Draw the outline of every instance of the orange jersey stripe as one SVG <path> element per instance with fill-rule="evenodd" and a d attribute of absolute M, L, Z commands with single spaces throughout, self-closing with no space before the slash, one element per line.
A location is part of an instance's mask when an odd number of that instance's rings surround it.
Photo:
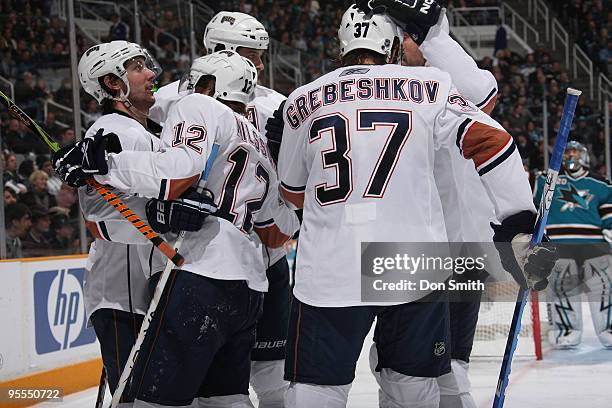
<path fill-rule="evenodd" d="M 182 179 L 170 179 L 170 186 L 167 200 L 171 200 L 179 198 L 190 186 L 194 185 L 194 183 L 198 181 L 200 177 L 199 175 L 195 175 L 190 177 Z"/>
<path fill-rule="evenodd" d="M 305 193 L 303 192 L 298 193 L 290 191 L 286 189 L 282 186 L 280 186 L 280 192 L 284 199 L 292 204 L 298 209 L 302 209 L 304 205 L 304 203 Z"/>
<path fill-rule="evenodd" d="M 271 248 L 275 248 L 282 247 L 284 243 L 288 241 L 291 237 L 284 234 L 280 231 L 276 225 L 272 225 L 261 228 L 254 227 L 255 232 L 256 232 L 260 239 L 267 247 Z"/>
<path fill-rule="evenodd" d="M 498 154 L 508 143 L 513 138 L 505 131 L 480 122 L 474 122 L 469 128 L 465 134 L 461 145 L 463 154 L 465 158 L 474 160 L 476 167 L 480 166 Z"/>

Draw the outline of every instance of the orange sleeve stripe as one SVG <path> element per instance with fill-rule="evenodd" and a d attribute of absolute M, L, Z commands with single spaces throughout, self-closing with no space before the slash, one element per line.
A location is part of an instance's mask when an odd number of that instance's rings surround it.
<path fill-rule="evenodd" d="M 85 224 L 87 228 L 90 232 L 94 238 L 100 239 L 104 239 L 99 229 L 98 228 L 97 223 L 90 221 L 85 221 Z"/>
<path fill-rule="evenodd" d="M 304 205 L 305 193 L 303 192 L 293 192 L 286 189 L 281 185 L 280 188 L 280 192 L 284 199 L 289 202 L 293 205 L 298 209 L 302 209 Z"/>
<path fill-rule="evenodd" d="M 499 154 L 503 150 L 507 147 L 512 138 L 506 131 L 502 130 L 480 122 L 473 122 L 464 135 L 461 145 L 461 149 L 465 158 L 473 160 L 477 168 Z"/>
<path fill-rule="evenodd" d="M 167 199 L 171 200 L 179 198 L 189 187 L 199 180 L 200 175 L 195 175 L 188 178 L 182 179 L 170 179 L 170 185 Z"/>
<path fill-rule="evenodd" d="M 276 225 L 270 225 L 272 226 L 262 227 L 264 228 L 254 227 L 254 230 L 257 234 L 264 245 L 271 248 L 277 248 L 283 246 L 284 243 L 288 241 L 291 237 L 284 234 L 280 231 Z"/>
<path fill-rule="evenodd" d="M 494 95 L 492 99 L 483 107 L 481 109 L 483 112 L 489 115 L 490 115 L 496 105 L 497 95 Z"/>

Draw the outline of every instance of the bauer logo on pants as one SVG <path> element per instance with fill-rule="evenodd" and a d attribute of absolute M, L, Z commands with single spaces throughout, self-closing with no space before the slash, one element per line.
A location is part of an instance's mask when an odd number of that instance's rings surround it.
<path fill-rule="evenodd" d="M 84 308 L 83 289 L 84 268 L 72 268 L 68 269 L 51 270 L 36 272 L 33 279 L 34 289 L 35 333 L 35 343 L 37 355 L 44 354 L 90 344 L 95 341 L 95 334 L 92 329 L 86 327 L 86 317 Z"/>

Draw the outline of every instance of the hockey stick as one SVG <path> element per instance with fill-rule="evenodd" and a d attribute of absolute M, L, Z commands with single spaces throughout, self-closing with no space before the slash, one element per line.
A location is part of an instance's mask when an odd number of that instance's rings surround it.
<path fill-rule="evenodd" d="M 102 408 L 104 400 L 105 390 L 106 392 L 107 380 L 105 368 L 103 365 L 98 390 L 95 406 L 95 408 Z"/>
<path fill-rule="evenodd" d="M 89 186 L 100 194 L 104 200 L 110 204 L 142 234 L 169 259 L 177 266 L 181 266 L 184 262 L 183 257 L 172 247 L 156 233 L 113 193 L 105 186 L 91 178 L 85 181 Z M 52 152 L 56 152 L 60 149 L 60 145 L 56 142 L 32 119 L 21 109 L 6 95 L 0 91 L 0 99 L 7 108 L 10 113 L 44 142 L 45 142 Z"/>
<path fill-rule="evenodd" d="M 578 99 L 581 94 L 579 90 L 568 88 L 562 116 L 548 171 L 538 212 L 537 220 L 530 244 L 531 247 L 541 243 L 554 193 L 558 175 L 562 162 L 566 144 Z M 507 341 L 493 404 L 493 408 L 502 408 L 505 400 L 505 393 L 509 380 L 512 360 L 518 341 L 521 325 L 521 319 L 530 289 L 520 289 L 516 302 L 511 326 Z"/>
<path fill-rule="evenodd" d="M 122 372 L 116 390 L 112 397 L 111 408 L 117 408 L 125 387 L 130 377 L 143 342 L 152 320 L 154 314 L 174 265 L 168 261 L 165 268 L 162 273 L 154 291 L 154 294 L 152 298 L 135 343 L 132 348 Z M 202 190 L 207 180 L 213 163 L 217 155 L 220 146 L 215 143 L 212 147 L 211 152 L 207 160 L 204 171 L 198 183 L 198 191 Z M 185 231 L 181 231 L 175 244 L 175 248 L 179 251 L 185 236 Z"/>

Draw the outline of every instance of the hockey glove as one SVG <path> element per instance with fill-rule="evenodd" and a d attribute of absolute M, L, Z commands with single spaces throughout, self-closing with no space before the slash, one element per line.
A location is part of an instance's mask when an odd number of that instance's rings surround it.
<path fill-rule="evenodd" d="M 122 149 L 117 135 L 113 133 L 104 134 L 104 129 L 100 128 L 95 135 L 89 135 L 83 140 L 71 145 L 65 147 L 54 153 L 52 160 L 54 170 L 65 183 L 72 187 L 79 187 L 85 185 L 85 180 L 97 174 L 108 174 L 107 153 L 119 153 Z"/>
<path fill-rule="evenodd" d="M 53 154 L 52 163 L 55 173 L 60 177 L 65 184 L 77 188 L 86 184 L 84 180 L 90 176 L 83 172 L 81 164 L 83 159 L 82 151 L 77 144 L 71 144 L 59 150 Z"/>
<path fill-rule="evenodd" d="M 104 133 L 104 129 L 100 128 L 95 135 L 88 135 L 80 142 L 83 155 L 83 170 L 93 175 L 97 174 L 104 175 L 108 173 L 108 153 L 119 153 L 121 150 L 121 146 L 119 142 L 118 137 L 115 133 Z"/>
<path fill-rule="evenodd" d="M 528 288 L 539 290 L 545 289 L 548 284 L 547 278 L 552 273 L 554 265 L 558 257 L 555 248 L 551 245 L 539 244 L 531 249 L 529 245 L 534 229 L 536 214 L 529 211 L 523 211 L 506 218 L 500 225 L 491 223 L 494 233 L 493 239 L 503 266 L 523 289 Z M 542 241 L 548 241 L 547 236 Z"/>
<path fill-rule="evenodd" d="M 146 213 L 149 224 L 153 230 L 159 233 L 186 231 L 197 231 L 201 229 L 204 221 L 208 215 L 216 213 L 217 208 L 214 202 L 214 195 L 209 190 L 205 189 L 202 193 L 198 193 L 194 188 L 189 188 L 183 194 L 180 199 L 171 201 L 154 199 L 149 200 L 146 205 Z"/>
<path fill-rule="evenodd" d="M 265 127 L 266 131 L 267 143 L 268 149 L 275 164 L 277 164 L 284 125 L 283 112 L 286 101 L 283 101 L 268 120 Z"/>
<path fill-rule="evenodd" d="M 367 13 L 371 12 L 376 13 L 385 13 L 392 19 L 402 28 L 404 32 L 408 33 L 417 45 L 421 45 L 425 39 L 430 28 L 435 25 L 438 21 L 442 8 L 435 0 L 357 0 L 356 5 L 359 9 Z"/>

